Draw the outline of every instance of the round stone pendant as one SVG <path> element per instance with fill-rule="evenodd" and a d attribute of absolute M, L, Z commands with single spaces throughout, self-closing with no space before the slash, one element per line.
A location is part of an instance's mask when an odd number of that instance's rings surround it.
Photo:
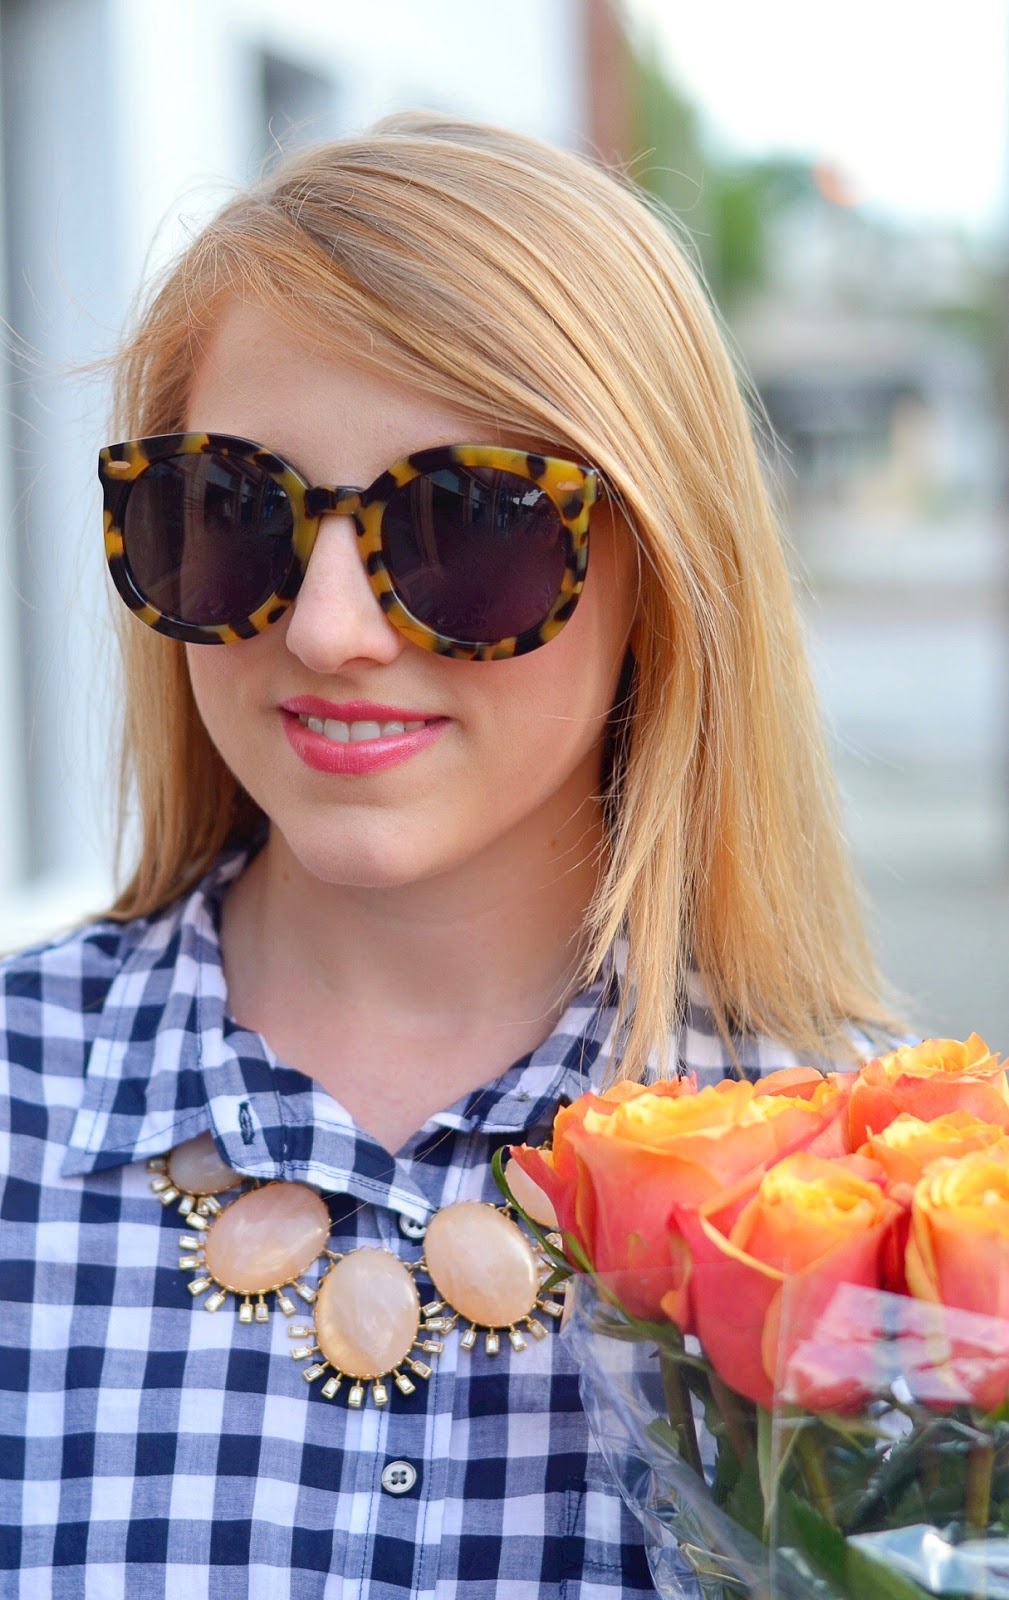
<path fill-rule="evenodd" d="M 435 1325 L 448 1332 L 460 1317 L 471 1324 L 460 1340 L 462 1349 L 474 1348 L 480 1328 L 485 1330 L 485 1350 L 491 1355 L 499 1353 L 503 1330 L 515 1350 L 526 1349 L 526 1339 L 519 1324 L 540 1340 L 547 1329 L 531 1315 L 535 1309 L 559 1318 L 564 1307 L 541 1297 L 542 1282 L 550 1272 L 514 1221 L 493 1206 L 475 1201 L 453 1204 L 435 1214 L 426 1232 L 423 1265 L 445 1305 L 425 1309 L 452 1313 Z"/>
<path fill-rule="evenodd" d="M 355 1409 L 364 1403 L 367 1382 L 376 1405 L 387 1405 L 388 1389 L 382 1380 L 390 1376 L 403 1394 L 414 1393 L 415 1385 L 400 1367 L 406 1365 L 414 1374 L 427 1380 L 432 1368 L 410 1355 L 415 1348 L 427 1354 L 440 1354 L 444 1346 L 440 1340 L 418 1340 L 422 1314 L 419 1296 L 410 1269 L 391 1252 L 378 1248 L 362 1247 L 336 1258 L 319 1285 L 316 1298 L 314 1329 L 291 1327 L 290 1337 L 314 1336 L 315 1342 L 297 1347 L 291 1353 L 296 1360 L 319 1356 L 302 1374 L 311 1383 L 332 1369 L 320 1392 L 333 1399 L 345 1378 L 352 1380 L 346 1399 Z"/>
<path fill-rule="evenodd" d="M 207 1219 L 221 1211 L 221 1204 L 215 1197 L 240 1185 L 244 1180 L 220 1158 L 212 1133 L 207 1131 L 175 1147 L 167 1156 L 155 1157 L 148 1161 L 148 1170 L 156 1175 L 151 1179 L 151 1187 L 166 1207 L 177 1200 L 180 1213 L 190 1219 L 192 1225 L 201 1230 L 208 1226 Z"/>
<path fill-rule="evenodd" d="M 270 1183 L 245 1193 L 219 1213 L 203 1239 L 182 1235 L 182 1246 L 194 1253 L 180 1256 L 180 1268 L 197 1270 L 197 1277 L 187 1286 L 193 1296 L 213 1287 L 204 1308 L 216 1312 L 230 1293 L 242 1297 L 238 1315 L 242 1322 L 267 1321 L 269 1312 L 264 1296 L 273 1291 L 284 1315 L 294 1314 L 295 1304 L 282 1290 L 290 1286 L 306 1303 L 314 1302 L 316 1291 L 298 1279 L 324 1253 L 330 1229 L 329 1211 L 321 1197 L 306 1185 L 294 1181 Z"/>

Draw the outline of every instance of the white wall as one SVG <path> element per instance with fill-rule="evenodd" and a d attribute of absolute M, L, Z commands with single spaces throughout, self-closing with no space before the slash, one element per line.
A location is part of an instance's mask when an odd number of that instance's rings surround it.
<path fill-rule="evenodd" d="M 7 758 L 0 767 L 0 952 L 46 935 L 110 898 L 113 801 L 111 770 L 119 696 L 109 588 L 102 550 L 95 453 L 107 439 L 107 393 L 101 377 L 74 378 L 65 369 L 110 350 L 139 282 L 184 243 L 232 189 L 255 175 L 272 148 L 263 110 L 263 51 L 309 74 L 303 96 L 281 94 L 276 132 L 288 144 L 287 117 L 293 116 L 301 137 L 322 138 L 363 127 L 383 113 L 413 106 L 450 110 L 523 129 L 559 143 L 582 144 L 586 122 L 580 0 L 369 0 L 172 0 L 0 0 L 0 56 L 4 150 L 0 293 L 8 335 L 7 402 L 0 421 L 0 735 Z M 16 352 L 27 341 L 28 365 Z"/>

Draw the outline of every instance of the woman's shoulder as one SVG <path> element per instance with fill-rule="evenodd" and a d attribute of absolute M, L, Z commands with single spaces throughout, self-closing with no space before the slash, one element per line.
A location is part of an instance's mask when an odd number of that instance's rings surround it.
<path fill-rule="evenodd" d="M 151 919 L 141 918 L 125 921 L 98 916 L 85 923 L 0 955 L 0 1006 L 18 1009 L 40 1006 L 81 1014 L 93 1010 L 122 964 L 125 952 Z M 11 1020 L 0 1008 L 0 1025 Z"/>
<path fill-rule="evenodd" d="M 676 1062 L 661 1063 L 655 1076 L 669 1076 L 671 1071 L 696 1075 L 700 1088 L 717 1082 L 726 1077 L 744 1076 L 755 1080 L 776 1071 L 801 1066 L 814 1066 L 822 1072 L 853 1070 L 858 1064 L 904 1044 L 917 1042 L 917 1035 L 871 1035 L 852 1022 L 845 1030 L 845 1040 L 832 1053 L 813 1060 L 796 1052 L 791 1046 L 769 1035 L 738 1032 L 726 1038 L 717 1025 L 703 977 L 693 970 L 687 978 L 685 1003 L 681 1025 L 670 1043 Z"/>
<path fill-rule="evenodd" d="M 155 919 L 147 917 L 123 921 L 101 917 L 0 956 L 0 1092 L 12 1105 L 46 1099 L 56 1079 L 83 1081 L 89 1053 L 118 975 Z"/>
<path fill-rule="evenodd" d="M 208 895 L 221 875 L 221 863 L 217 863 L 193 888 L 144 915 L 124 919 L 101 913 L 74 927 L 0 956 L 0 1081 L 20 1072 L 83 1075 L 90 1049 L 99 1031 L 120 1033 L 128 1011 L 131 1031 L 142 1024 L 145 1030 L 155 1031 L 157 997 L 171 988 L 188 956 L 208 960 L 215 942 L 208 921 Z"/>
<path fill-rule="evenodd" d="M 82 1029 L 105 1008 L 116 980 L 128 971 L 131 991 L 121 999 L 140 1005 L 151 974 L 172 971 L 189 957 L 196 961 L 219 959 L 213 907 L 225 885 L 241 870 L 248 853 L 243 849 L 225 849 L 194 884 L 143 915 L 127 918 L 100 913 L 73 927 L 14 951 L 0 952 L 0 1042 L 5 1032 L 65 1030 L 78 1018 Z"/>

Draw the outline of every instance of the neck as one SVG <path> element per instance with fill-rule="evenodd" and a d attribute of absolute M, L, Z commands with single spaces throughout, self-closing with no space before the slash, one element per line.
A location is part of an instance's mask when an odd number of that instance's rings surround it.
<path fill-rule="evenodd" d="M 410 1075 L 409 1106 L 395 1129 L 395 1138 L 471 1089 L 488 1082 L 547 1037 L 559 1018 L 585 954 L 584 917 L 605 865 L 605 833 L 600 806 L 586 800 L 560 827 L 517 830 L 453 871 L 421 882 L 371 889 L 328 883 L 309 872 L 277 829 L 225 898 L 222 916 L 222 947 L 231 1011 L 238 1021 L 261 1032 L 284 1061 L 314 1076 L 352 1111 L 368 1098 L 377 1072 L 394 1100 L 397 1072 Z M 430 1105 L 417 1099 L 418 1065 L 428 1077 Z"/>

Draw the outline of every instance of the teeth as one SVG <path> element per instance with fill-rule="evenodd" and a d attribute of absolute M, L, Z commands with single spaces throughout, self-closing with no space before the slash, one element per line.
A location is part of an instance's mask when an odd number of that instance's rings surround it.
<path fill-rule="evenodd" d="M 349 723 L 336 719 L 323 719 L 313 716 L 299 715 L 299 721 L 311 730 L 335 742 L 360 742 L 418 731 L 426 725 L 424 719 L 407 721 L 393 720 L 381 724 L 375 721 L 362 720 Z"/>

